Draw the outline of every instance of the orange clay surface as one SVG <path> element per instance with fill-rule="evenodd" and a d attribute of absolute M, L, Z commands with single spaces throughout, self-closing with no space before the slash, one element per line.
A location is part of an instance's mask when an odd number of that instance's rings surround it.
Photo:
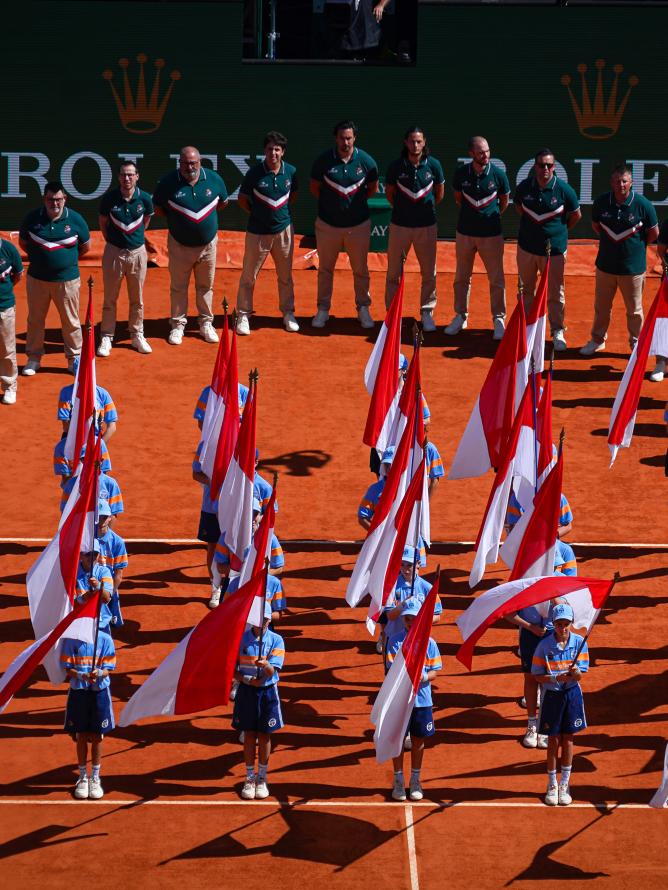
<path fill-rule="evenodd" d="M 568 353 L 557 358 L 554 382 L 554 428 L 565 427 L 565 490 L 575 517 L 571 535 L 581 576 L 621 577 L 591 639 L 592 669 L 584 684 L 589 728 L 577 738 L 572 786 L 575 805 L 568 810 L 544 808 L 545 754 L 519 745 L 525 726 L 515 629 L 499 625 L 482 637 L 470 675 L 453 657 L 460 639 L 453 621 L 469 603 L 470 542 L 476 536 L 492 478 L 441 483 L 432 498 L 432 547 L 426 577 L 441 565 L 442 622 L 433 629 L 445 662 L 434 689 L 437 734 L 424 759 L 425 802 L 410 806 L 390 802 L 391 765 L 375 763 L 369 712 L 383 675 L 379 657 L 363 623 L 364 609 L 350 610 L 342 599 L 362 532 L 355 519 L 358 501 L 372 480 L 361 439 L 368 403 L 361 376 L 373 341 L 354 320 L 350 272 L 337 273 L 332 320 L 323 333 L 309 327 L 315 307 L 315 271 L 295 272 L 299 335 L 284 333 L 277 309 L 273 271 L 259 277 L 251 337 L 239 340 L 240 376 L 260 368 L 258 441 L 264 476 L 279 472 L 277 532 L 286 550 L 285 586 L 290 610 L 279 625 L 288 652 L 280 686 L 286 727 L 274 737 L 268 802 L 242 803 L 237 796 L 244 776 L 240 746 L 230 727 L 230 707 L 186 718 L 158 719 L 113 732 L 104 744 L 102 803 L 73 802 L 75 748 L 61 730 L 66 691 L 52 688 L 41 671 L 1 716 L 0 860 L 12 886 L 191 887 L 208 880 L 222 887 L 369 886 L 373 881 L 397 888 L 661 888 L 668 885 L 666 813 L 645 807 L 659 784 L 668 729 L 668 624 L 664 384 L 644 383 L 633 444 L 608 470 L 607 421 L 627 356 L 622 306 L 616 304 L 607 352 L 585 360 L 575 349 L 589 338 L 594 278 L 567 277 Z M 192 414 L 196 397 L 209 381 L 216 348 L 203 343 L 194 324 L 180 348 L 167 345 L 168 277 L 165 269 L 148 271 L 146 334 L 155 351 L 145 358 L 131 350 L 123 322 L 111 358 L 97 360 L 98 382 L 112 393 L 121 417 L 109 450 L 127 508 L 115 529 L 132 543 L 121 595 L 126 625 L 117 632 L 118 670 L 113 682 L 116 714 L 153 668 L 205 613 L 208 594 L 203 547 L 196 542 L 200 489 L 189 477 L 198 432 Z M 56 531 L 58 488 L 50 463 L 59 432 L 56 411 L 59 388 L 67 383 L 56 313 L 49 316 L 49 352 L 37 377 L 20 380 L 17 406 L 0 410 L 0 444 L 4 458 L 0 518 L 0 671 L 27 645 L 31 636 L 24 577 L 44 543 Z M 431 435 L 448 468 L 493 353 L 485 278 L 475 275 L 469 329 L 454 340 L 441 333 L 451 316 L 452 274 L 439 275 L 438 332 L 426 338 L 422 359 L 425 392 L 432 412 Z M 225 294 L 233 305 L 239 271 L 223 268 L 217 272 L 216 305 Z M 408 274 L 404 343 L 417 310 L 418 276 Z M 373 315 L 382 319 L 383 275 L 372 275 Z M 25 287 L 18 286 L 18 349 L 25 341 Z M 499 564 L 484 577 L 483 588 L 506 579 L 507 571 Z M 100 270 L 89 268 L 95 280 L 96 318 L 102 298 Z M 659 282 L 649 278 L 646 306 Z"/>

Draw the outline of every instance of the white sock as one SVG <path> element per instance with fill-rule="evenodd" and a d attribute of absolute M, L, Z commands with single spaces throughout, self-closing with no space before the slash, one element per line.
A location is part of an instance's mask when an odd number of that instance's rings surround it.
<path fill-rule="evenodd" d="M 394 778 L 395 782 L 400 783 L 403 785 L 405 782 L 403 770 L 399 770 L 394 772 Z"/>
<path fill-rule="evenodd" d="M 552 787 L 557 785 L 557 770 L 548 770 L 548 786 Z"/>
<path fill-rule="evenodd" d="M 253 780 L 255 775 L 254 768 L 254 764 L 250 764 L 252 765 L 246 765 L 246 776 L 247 780 Z"/>
<path fill-rule="evenodd" d="M 419 769 L 411 769 L 411 777 L 410 779 L 411 783 L 415 782 L 419 782 L 420 778 L 420 774 L 421 770 Z"/>
<path fill-rule="evenodd" d="M 266 781 L 268 766 L 268 764 L 264 764 L 258 763 L 258 779 L 261 781 Z"/>
<path fill-rule="evenodd" d="M 87 778 L 87 768 L 86 764 L 80 764 L 78 767 L 79 771 L 79 775 L 80 779 L 84 779 Z"/>
<path fill-rule="evenodd" d="M 561 772 L 561 784 L 567 786 L 569 783 L 572 770 L 572 765 L 566 766 L 562 765 Z"/>
<path fill-rule="evenodd" d="M 537 729 L 538 723 L 538 718 L 536 717 L 529 717 L 528 720 L 528 728 L 530 729 L 532 728 Z"/>
<path fill-rule="evenodd" d="M 97 763 L 97 765 L 93 764 L 92 767 L 92 777 L 91 777 L 93 781 L 99 782 L 101 765 Z"/>

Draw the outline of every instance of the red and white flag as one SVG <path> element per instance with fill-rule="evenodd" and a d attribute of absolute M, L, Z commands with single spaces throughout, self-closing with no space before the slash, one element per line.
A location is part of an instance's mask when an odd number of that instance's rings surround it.
<path fill-rule="evenodd" d="M 554 571 L 554 555 L 561 509 L 561 500 L 563 473 L 563 456 L 561 452 L 556 463 L 530 504 L 513 528 L 500 550 L 501 558 L 511 570 L 511 580 L 548 575 Z"/>
<path fill-rule="evenodd" d="M 540 488 L 556 460 L 556 454 L 553 443 L 552 432 L 552 374 L 550 370 L 541 394 L 540 387 L 540 375 L 530 376 L 527 386 L 531 393 L 531 404 L 525 416 L 520 434 L 516 464 L 514 470 L 516 478 L 513 485 L 516 497 L 523 509 L 527 509 L 536 492 Z M 534 399 L 537 408 L 534 413 Z"/>
<path fill-rule="evenodd" d="M 221 535 L 224 535 L 226 548 L 241 561 L 252 542 L 253 496 L 255 469 L 257 397 L 258 390 L 257 382 L 251 381 L 251 386 L 233 454 L 218 497 L 218 519 Z"/>
<path fill-rule="evenodd" d="M 404 276 L 402 272 L 400 283 L 388 311 L 365 369 L 364 381 L 371 398 L 363 439 L 364 443 L 376 449 L 381 455 L 391 442 L 387 437 L 397 411 L 401 389 L 400 384 L 399 365 L 404 284 Z"/>
<path fill-rule="evenodd" d="M 92 313 L 92 293 L 90 291 L 83 333 L 81 354 L 73 385 L 71 417 L 64 448 L 64 455 L 71 467 L 76 468 L 80 462 L 82 449 L 87 440 L 90 427 L 94 425 L 96 382 L 94 329 Z"/>
<path fill-rule="evenodd" d="M 205 465 L 212 472 L 216 446 L 224 413 L 224 399 L 227 368 L 230 351 L 228 317 L 225 312 L 223 328 L 220 338 L 202 425 L 201 438 L 202 446 L 200 450 L 201 464 L 206 474 Z"/>
<path fill-rule="evenodd" d="M 614 585 L 614 581 L 576 577 L 552 575 L 545 577 L 528 577 L 509 581 L 481 594 L 470 605 L 456 620 L 463 642 L 455 657 L 470 670 L 475 646 L 486 630 L 499 619 L 515 613 L 521 609 L 543 603 L 548 604 L 551 599 L 561 598 L 570 604 L 574 611 L 573 627 L 589 630 L 595 621 L 603 605 Z"/>
<path fill-rule="evenodd" d="M 474 561 L 469 578 L 469 587 L 474 588 L 484 576 L 485 566 L 495 564 L 498 558 L 500 541 L 504 526 L 513 479 L 519 443 L 527 422 L 527 415 L 531 413 L 532 396 L 529 385 L 527 386 L 513 423 L 510 436 L 506 444 L 501 463 L 494 478 L 487 505 L 476 541 Z"/>
<path fill-rule="evenodd" d="M 250 549 L 240 568 L 238 584 L 241 588 L 251 577 L 262 569 L 271 555 L 271 546 L 275 523 L 275 507 L 276 487 L 273 487 L 268 504 L 262 517 L 258 528 L 254 535 Z M 262 614 L 255 604 L 249 616 L 249 623 L 259 627 Z"/>
<path fill-rule="evenodd" d="M 371 597 L 367 618 L 367 628 L 372 635 L 375 634 L 376 624 L 399 575 L 404 548 L 409 539 L 417 548 L 421 537 L 429 541 L 429 505 L 426 460 L 423 456 L 422 462 L 416 470 L 392 521 L 385 524 L 382 536 L 379 539 L 376 557 L 371 568 L 368 584 Z"/>
<path fill-rule="evenodd" d="M 619 448 L 628 448 L 631 444 L 642 383 L 649 355 L 668 357 L 668 280 L 664 274 L 658 291 L 646 317 L 637 342 L 632 352 L 616 395 L 610 420 L 608 442 L 611 454 L 610 467 L 614 462 Z"/>
<path fill-rule="evenodd" d="M 377 761 L 381 763 L 400 754 L 403 750 L 404 739 L 422 677 L 432 624 L 438 584 L 434 583 L 394 659 L 381 687 L 371 712 L 371 722 L 375 725 L 374 740 Z"/>
<path fill-rule="evenodd" d="M 99 461 L 101 437 L 94 439 L 94 430 L 91 426 L 84 460 L 60 522 L 57 533 L 28 571 L 26 583 L 31 619 L 36 639 L 40 639 L 51 632 L 72 611 L 79 561 L 81 552 L 90 552 L 93 548 L 98 492 Z M 59 649 L 47 654 L 44 663 L 51 683 L 60 683 L 65 677 L 59 662 Z M 93 643 L 94 623 L 83 618 L 70 628 L 69 636 Z"/>
<path fill-rule="evenodd" d="M 0 679 L 0 713 L 4 710 L 11 699 L 29 680 L 37 666 L 50 656 L 60 657 L 60 643 L 63 638 L 83 639 L 74 632 L 73 624 L 85 624 L 94 626 L 98 616 L 99 600 L 99 593 L 95 593 L 84 603 L 77 603 L 52 630 L 39 638 L 19 654 L 10 664 Z M 92 637 L 88 642 L 93 643 Z"/>
<path fill-rule="evenodd" d="M 396 446 L 402 436 L 409 417 L 415 411 L 419 411 L 423 422 L 424 418 L 421 377 L 421 353 L 419 343 L 416 342 L 413 354 L 406 373 L 405 381 L 401 382 L 397 408 L 387 434 L 387 448 Z M 415 393 L 420 391 L 419 399 L 416 403 Z"/>
<path fill-rule="evenodd" d="M 219 607 L 211 611 L 193 628 L 133 695 L 121 713 L 118 722 L 120 726 L 127 726 L 145 717 L 196 713 L 227 704 L 238 657 L 240 644 L 254 600 L 259 598 L 263 604 L 267 573 L 263 570 L 255 574 L 249 582 L 223 601 Z"/>
<path fill-rule="evenodd" d="M 524 383 L 518 384 L 518 366 L 522 375 L 527 351 L 526 340 L 526 323 L 522 300 L 518 300 L 503 338 L 500 343 L 476 402 L 452 463 L 449 475 L 450 479 L 468 478 L 481 476 L 491 468 L 497 469 L 501 462 L 501 456 L 512 426 L 516 408 L 524 390 Z"/>
<path fill-rule="evenodd" d="M 548 255 L 534 298 L 526 316 L 526 336 L 527 348 L 524 363 L 523 377 L 526 382 L 531 372 L 532 360 L 534 373 L 539 374 L 543 372 L 547 321 L 547 302 L 548 282 L 551 259 Z"/>
<path fill-rule="evenodd" d="M 217 401 L 217 413 L 212 422 L 212 428 L 208 441 L 202 445 L 200 456 L 200 464 L 204 473 L 210 480 L 210 496 L 213 501 L 217 499 L 235 449 L 240 430 L 238 407 L 239 389 L 237 351 L 237 334 L 233 331 L 225 378 L 224 394 Z"/>

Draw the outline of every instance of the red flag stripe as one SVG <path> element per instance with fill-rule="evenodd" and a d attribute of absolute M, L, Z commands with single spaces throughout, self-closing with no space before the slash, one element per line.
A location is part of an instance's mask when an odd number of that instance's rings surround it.
<path fill-rule="evenodd" d="M 371 447 L 375 447 L 389 409 L 393 403 L 399 384 L 399 374 L 398 367 L 401 339 L 401 329 L 404 287 L 404 276 L 402 271 L 400 283 L 388 311 L 379 336 L 386 336 L 377 371 L 363 437 L 363 442 Z"/>
<path fill-rule="evenodd" d="M 559 522 L 563 474 L 563 457 L 561 453 L 557 462 L 534 498 L 534 506 L 533 513 L 527 525 L 516 555 L 509 581 L 524 577 L 528 569 L 532 566 L 555 544 Z"/>
<path fill-rule="evenodd" d="M 235 448 L 239 434 L 238 389 L 237 334 L 233 329 L 229 356 L 226 371 L 224 397 L 225 411 L 216 447 L 210 490 L 212 501 L 217 498 Z"/>

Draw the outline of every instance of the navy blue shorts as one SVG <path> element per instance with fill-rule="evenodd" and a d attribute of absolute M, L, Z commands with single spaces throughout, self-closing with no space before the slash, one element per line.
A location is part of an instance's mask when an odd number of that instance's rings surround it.
<path fill-rule="evenodd" d="M 542 637 L 538 637 L 530 631 L 524 628 L 520 628 L 519 646 L 522 673 L 531 673 L 532 662 L 533 656 L 538 645 L 541 641 L 549 632 L 546 630 Z"/>
<path fill-rule="evenodd" d="M 435 735 L 435 729 L 432 708 L 431 706 L 425 706 L 423 707 L 414 707 L 409 722 L 408 731 L 412 737 L 421 738 L 425 738 Z"/>
<path fill-rule="evenodd" d="M 201 511 L 199 527 L 197 537 L 198 539 L 207 543 L 217 543 L 220 537 L 220 528 L 216 514 Z"/>
<path fill-rule="evenodd" d="M 233 727 L 238 730 L 259 732 L 265 734 L 270 734 L 284 726 L 280 702 L 276 684 L 262 687 L 253 687 L 241 683 L 236 693 L 232 722 Z"/>
<path fill-rule="evenodd" d="M 554 736 L 565 734 L 574 734 L 587 728 L 582 691 L 578 684 L 561 691 L 548 690 L 544 691 L 540 711 L 538 732 L 543 735 Z"/>
<path fill-rule="evenodd" d="M 77 733 L 88 733 L 103 736 L 114 729 L 115 725 L 110 691 L 109 687 L 98 691 L 84 689 L 80 690 L 70 689 L 67 701 L 64 730 L 74 738 Z"/>

